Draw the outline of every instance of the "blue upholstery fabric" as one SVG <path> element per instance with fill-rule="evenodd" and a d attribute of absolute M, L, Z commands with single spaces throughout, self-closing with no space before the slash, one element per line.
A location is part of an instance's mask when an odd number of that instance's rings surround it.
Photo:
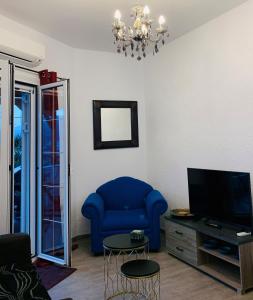
<path fill-rule="evenodd" d="M 144 182 L 130 177 L 121 177 L 114 180 L 108 182 L 99 187 L 96 192 L 103 198 L 105 207 L 110 210 L 129 210 L 143 208 L 144 206 L 144 199 L 147 194 L 153 190 L 151 186 Z"/>
<path fill-rule="evenodd" d="M 156 209 L 159 214 L 159 218 L 160 218 L 160 214 L 162 214 L 166 211 L 168 207 L 167 202 L 165 202 L 163 197 L 159 191 L 155 190 L 152 190 L 147 196 L 145 200 L 146 208 L 148 216 L 150 219 L 151 221 L 155 216 L 154 212 Z"/>
<path fill-rule="evenodd" d="M 93 193 L 89 195 L 82 207 L 82 213 L 86 218 L 91 219 L 95 217 L 99 218 L 102 222 L 104 214 L 104 202 L 100 195 L 96 193 Z"/>
<path fill-rule="evenodd" d="M 148 184 L 142 181 L 129 177 L 121 177 L 104 184 L 97 189 L 96 193 L 91 194 L 85 201 L 82 208 L 82 214 L 91 221 L 91 249 L 94 254 L 102 253 L 103 249 L 103 239 L 108 236 L 120 233 L 126 233 L 130 232 L 134 229 L 143 229 L 146 235 L 149 237 L 151 250 L 160 250 L 160 215 L 164 213 L 167 209 L 168 205 L 161 193 L 155 190 Z"/>
<path fill-rule="evenodd" d="M 144 209 L 134 209 L 136 210 L 127 211 L 123 210 L 123 211 L 112 210 L 108 211 L 105 212 L 102 228 L 102 230 L 114 230 L 115 228 L 120 229 L 137 229 L 135 228 L 142 229 L 148 227 L 149 223 L 146 212 Z"/>

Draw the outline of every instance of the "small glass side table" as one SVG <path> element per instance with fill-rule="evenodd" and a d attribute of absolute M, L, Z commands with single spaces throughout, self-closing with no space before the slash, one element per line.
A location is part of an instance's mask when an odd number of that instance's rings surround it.
<path fill-rule="evenodd" d="M 105 286 L 104 293 L 104 300 L 115 299 L 123 299 L 119 296 L 124 295 L 125 291 L 124 286 L 122 286 L 121 265 L 128 261 L 139 259 L 149 259 L 149 240 L 147 236 L 144 236 L 144 239 L 140 241 L 132 241 L 130 235 L 131 234 L 118 234 L 107 237 L 103 240 L 104 254 L 104 282 Z"/>
<path fill-rule="evenodd" d="M 138 259 L 139 260 L 130 261 L 125 263 L 121 266 L 122 280 L 124 287 L 125 291 L 125 295 L 131 295 L 131 299 L 159 300 L 160 300 L 160 267 L 158 263 L 152 260 Z"/>

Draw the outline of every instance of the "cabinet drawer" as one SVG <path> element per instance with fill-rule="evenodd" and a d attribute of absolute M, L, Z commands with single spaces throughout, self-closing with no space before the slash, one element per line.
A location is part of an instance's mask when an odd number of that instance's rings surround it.
<path fill-rule="evenodd" d="M 170 237 L 176 239 L 181 240 L 187 243 L 194 245 L 196 245 L 197 241 L 197 238 L 196 231 L 176 223 L 169 221 L 167 221 L 165 226 L 166 234 L 166 239 L 168 239 Z"/>
<path fill-rule="evenodd" d="M 185 245 L 182 241 L 176 239 L 170 238 L 166 240 L 166 247 L 168 251 L 168 253 L 172 254 L 177 257 L 183 260 L 188 263 L 193 264 L 191 265 L 197 266 L 198 262 L 197 261 L 197 249 L 195 248 L 190 248 Z"/>
<path fill-rule="evenodd" d="M 166 246 L 169 247 L 170 245 L 174 245 L 182 247 L 187 249 L 192 252 L 197 253 L 197 246 L 196 241 L 190 239 L 184 238 L 186 239 L 179 239 L 173 237 L 173 236 L 170 236 L 166 237 Z"/>

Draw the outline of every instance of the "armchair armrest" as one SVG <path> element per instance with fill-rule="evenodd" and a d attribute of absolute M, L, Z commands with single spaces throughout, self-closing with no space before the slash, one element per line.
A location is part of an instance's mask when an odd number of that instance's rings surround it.
<path fill-rule="evenodd" d="M 150 192 L 145 199 L 146 208 L 147 212 L 149 218 L 152 218 L 154 214 L 158 214 L 161 215 L 168 209 L 168 205 L 165 199 L 159 191 L 155 190 L 154 190 Z"/>
<path fill-rule="evenodd" d="M 93 219 L 99 217 L 100 220 L 102 220 L 104 215 L 104 203 L 102 198 L 99 194 L 95 193 L 91 193 L 85 201 L 82 207 L 82 212 L 83 216 L 89 219 Z"/>

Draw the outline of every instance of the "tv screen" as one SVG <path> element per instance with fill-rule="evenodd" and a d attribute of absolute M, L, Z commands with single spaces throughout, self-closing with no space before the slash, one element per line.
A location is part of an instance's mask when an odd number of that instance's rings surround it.
<path fill-rule="evenodd" d="M 250 182 L 250 173 L 209 170 L 188 168 L 188 182 L 190 209 L 191 213 L 196 216 L 219 220 L 223 223 L 229 223 L 243 227 L 252 228 L 252 204 Z"/>

